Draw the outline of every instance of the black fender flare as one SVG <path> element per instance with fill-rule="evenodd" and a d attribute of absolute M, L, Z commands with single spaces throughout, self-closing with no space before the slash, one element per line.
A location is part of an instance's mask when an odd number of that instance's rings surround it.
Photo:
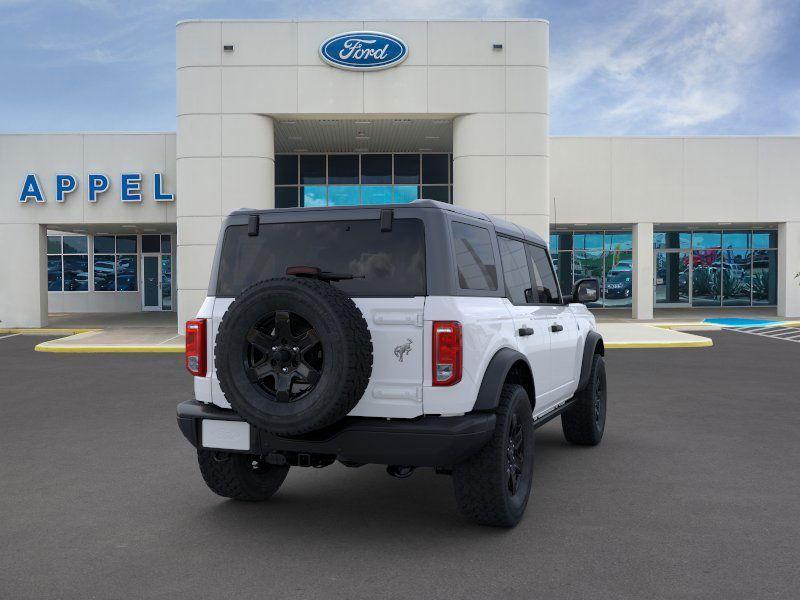
<path fill-rule="evenodd" d="M 604 356 L 604 343 L 601 335 L 595 331 L 590 330 L 587 335 L 584 346 L 580 376 L 578 385 L 576 392 L 582 391 L 587 386 L 592 365 L 594 355 L 597 354 Z"/>
<path fill-rule="evenodd" d="M 508 348 L 502 348 L 495 353 L 485 371 L 478 393 L 474 407 L 475 411 L 495 410 L 498 405 L 503 386 L 512 368 L 522 360 L 530 378 L 529 385 L 524 384 L 533 408 L 535 401 L 532 369 L 526 356 L 515 350 Z"/>

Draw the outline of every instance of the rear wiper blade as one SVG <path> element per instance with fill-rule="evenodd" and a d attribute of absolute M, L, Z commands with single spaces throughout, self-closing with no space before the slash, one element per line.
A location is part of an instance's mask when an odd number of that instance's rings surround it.
<path fill-rule="evenodd" d="M 315 278 L 324 281 L 336 281 L 358 279 L 364 279 L 365 275 L 357 275 L 350 273 L 338 273 L 320 270 L 318 267 L 304 266 L 291 266 L 286 269 L 286 275 L 301 277 Z"/>

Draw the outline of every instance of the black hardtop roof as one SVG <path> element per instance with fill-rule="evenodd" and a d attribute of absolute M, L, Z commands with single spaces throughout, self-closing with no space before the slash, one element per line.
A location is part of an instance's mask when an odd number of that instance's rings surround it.
<path fill-rule="evenodd" d="M 288 213 L 294 213 L 328 211 L 362 211 L 366 209 L 415 209 L 438 210 L 466 216 L 473 218 L 490 222 L 498 233 L 520 237 L 547 247 L 546 242 L 537 234 L 531 230 L 506 220 L 477 211 L 438 201 L 426 199 L 419 199 L 409 203 L 395 204 L 386 204 L 367 206 L 360 205 L 328 207 L 304 207 L 265 209 L 254 209 L 242 208 L 232 212 L 231 216 L 242 215 Z"/>

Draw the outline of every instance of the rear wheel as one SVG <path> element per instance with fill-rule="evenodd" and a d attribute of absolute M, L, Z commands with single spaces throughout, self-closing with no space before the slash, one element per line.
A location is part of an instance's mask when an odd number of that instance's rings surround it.
<path fill-rule="evenodd" d="M 198 453 L 198 461 L 203 478 L 210 489 L 219 496 L 246 501 L 262 501 L 271 497 L 280 487 L 287 475 L 289 467 L 268 464 L 258 456 L 201 449 Z"/>
<path fill-rule="evenodd" d="M 533 470 L 534 437 L 531 407 L 527 394 L 523 387 L 515 384 L 508 384 L 503 387 L 498 408 L 495 432 L 490 442 L 474 455 L 453 467 L 453 480 L 456 499 L 459 510 L 466 518 L 484 525 L 504 527 L 513 527 L 522 519 L 531 491 Z"/>
<path fill-rule="evenodd" d="M 599 444 L 603 436 L 606 417 L 606 400 L 607 394 L 605 364 L 602 356 L 594 354 L 593 361 L 587 386 L 581 391 L 577 393 L 575 403 L 561 415 L 563 433 L 567 441 L 580 445 L 595 445 Z"/>

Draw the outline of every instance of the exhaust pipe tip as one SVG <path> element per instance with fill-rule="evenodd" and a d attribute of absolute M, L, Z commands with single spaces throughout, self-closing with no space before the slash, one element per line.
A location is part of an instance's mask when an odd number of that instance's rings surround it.
<path fill-rule="evenodd" d="M 404 479 L 409 477 L 414 473 L 415 467 L 411 466 L 393 465 L 389 465 L 386 469 L 387 473 L 393 477 L 400 479 Z"/>

